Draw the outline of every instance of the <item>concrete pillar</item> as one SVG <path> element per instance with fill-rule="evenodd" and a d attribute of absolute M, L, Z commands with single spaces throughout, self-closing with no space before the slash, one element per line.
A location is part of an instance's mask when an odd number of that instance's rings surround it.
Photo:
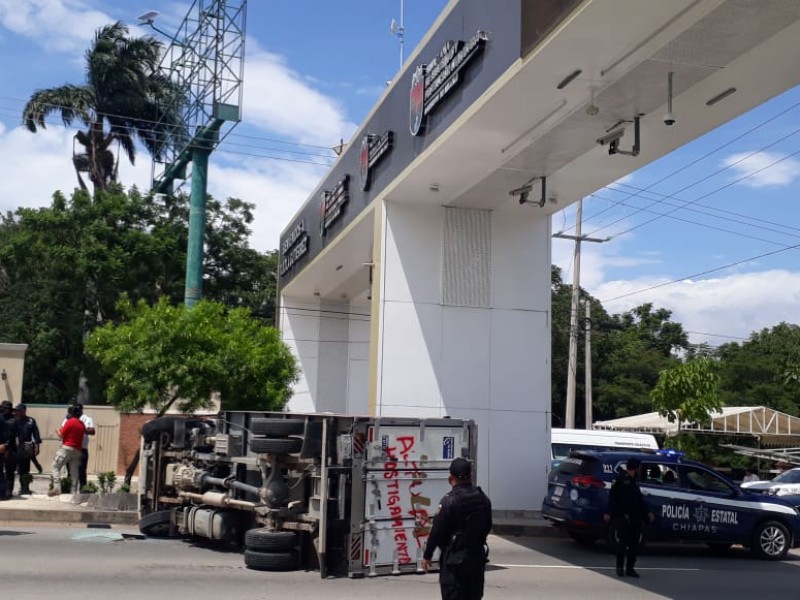
<path fill-rule="evenodd" d="M 479 483 L 487 490 L 497 510 L 539 510 L 543 496 L 548 453 L 550 396 L 550 346 L 541 342 L 550 339 L 550 220 L 527 207 L 509 212 L 426 206 L 388 201 L 384 205 L 379 337 L 377 347 L 377 388 L 375 414 L 388 416 L 455 417 L 475 419 L 479 429 Z"/>

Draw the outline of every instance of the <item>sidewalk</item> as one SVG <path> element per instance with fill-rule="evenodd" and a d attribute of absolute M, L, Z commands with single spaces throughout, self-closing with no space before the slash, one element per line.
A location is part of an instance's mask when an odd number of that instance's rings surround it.
<path fill-rule="evenodd" d="M 139 516 L 135 510 L 109 510 L 94 506 L 89 506 L 87 501 L 80 504 L 75 502 L 85 497 L 74 498 L 70 493 L 52 497 L 48 496 L 49 475 L 35 475 L 31 488 L 33 494 L 26 496 L 14 495 L 11 500 L 0 501 L 0 522 L 12 522 L 16 521 L 60 523 L 91 523 L 129 525 L 137 525 Z M 19 485 L 17 482 L 16 490 L 18 494 Z"/>

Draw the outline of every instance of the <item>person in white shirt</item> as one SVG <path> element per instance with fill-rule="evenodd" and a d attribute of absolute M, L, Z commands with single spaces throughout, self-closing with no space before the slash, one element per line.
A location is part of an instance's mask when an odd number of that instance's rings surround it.
<path fill-rule="evenodd" d="M 85 431 L 83 439 L 79 472 L 79 489 L 83 488 L 87 483 L 88 451 L 90 436 L 95 434 L 95 426 L 92 418 L 83 412 L 83 404 L 77 401 L 72 404 L 79 412 L 79 418 L 85 427 Z M 66 421 L 65 417 L 62 427 Z"/>
<path fill-rule="evenodd" d="M 759 481 L 760 479 L 753 469 L 748 468 L 745 472 L 746 473 L 743 479 L 743 483 L 746 483 L 755 481 Z"/>

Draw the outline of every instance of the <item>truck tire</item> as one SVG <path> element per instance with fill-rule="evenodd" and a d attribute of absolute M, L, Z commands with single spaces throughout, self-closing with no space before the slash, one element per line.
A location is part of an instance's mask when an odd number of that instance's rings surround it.
<path fill-rule="evenodd" d="M 300 419 L 261 418 L 252 418 L 250 425 L 250 429 L 254 435 L 264 435 L 277 438 L 303 434 L 305 427 L 305 421 Z"/>
<path fill-rule="evenodd" d="M 751 545 L 751 550 L 760 558 L 768 560 L 783 560 L 786 556 L 791 546 L 792 541 L 790 532 L 785 525 L 777 521 L 765 521 L 756 527 Z"/>
<path fill-rule="evenodd" d="M 298 543 L 298 537 L 295 532 L 287 531 L 269 531 L 264 528 L 249 529 L 245 534 L 245 549 L 254 550 L 264 552 L 282 552 L 292 550 Z"/>
<path fill-rule="evenodd" d="M 302 439 L 294 437 L 286 438 L 250 438 L 250 450 L 255 453 L 286 454 L 292 454 L 300 452 L 302 445 Z"/>
<path fill-rule="evenodd" d="M 139 525 L 139 529 L 141 533 L 149 537 L 162 538 L 169 537 L 171 526 L 171 510 L 162 510 L 144 515 L 140 520 Z"/>
<path fill-rule="evenodd" d="M 291 571 L 298 569 L 298 556 L 296 552 L 280 552 L 270 553 L 251 550 L 245 550 L 244 555 L 244 561 L 246 566 L 254 570 L 271 571 Z"/>

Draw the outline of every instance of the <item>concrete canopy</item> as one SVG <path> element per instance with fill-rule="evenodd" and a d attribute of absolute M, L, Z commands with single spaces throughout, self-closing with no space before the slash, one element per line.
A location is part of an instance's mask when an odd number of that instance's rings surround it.
<path fill-rule="evenodd" d="M 535 46 L 517 60 L 393 179 L 378 186 L 373 197 L 391 201 L 486 209 L 496 211 L 537 211 L 549 215 L 659 158 L 788 89 L 800 82 L 800 2 L 789 0 L 584 0 Z M 339 235 L 329 240 L 324 250 L 281 278 L 284 293 L 295 296 L 317 294 L 323 298 L 355 297 L 370 285 L 363 264 L 372 260 L 372 237 L 363 232 L 363 243 L 355 253 L 350 243 L 340 248 Z M 395 95 L 407 98 L 410 73 L 431 57 L 422 53 L 438 28 L 460 2 L 452 1 L 362 125 L 332 171 L 351 161 L 357 170 L 357 141 L 368 132 L 375 113 Z M 628 149 L 633 141 L 633 117 L 641 114 L 641 153 L 636 157 L 608 154 L 608 147 L 596 142 L 612 129 L 625 128 L 620 149 Z M 547 176 L 547 203 L 542 209 L 529 205 L 521 207 L 509 191 L 536 177 Z M 667 110 L 667 73 L 673 72 L 675 125 L 665 126 L 663 117 Z M 315 204 L 326 184 L 323 180 L 307 204 Z M 581 73 L 564 88 L 558 85 L 578 69 Z M 490 31 L 487 52 L 497 43 Z M 599 112 L 586 114 L 592 99 Z M 710 101 L 730 90 L 730 95 L 715 103 Z M 538 2 L 522 0 L 523 17 L 527 6 Z M 358 217 L 369 219 L 369 205 Z M 531 198 L 538 200 L 536 185 Z"/>

